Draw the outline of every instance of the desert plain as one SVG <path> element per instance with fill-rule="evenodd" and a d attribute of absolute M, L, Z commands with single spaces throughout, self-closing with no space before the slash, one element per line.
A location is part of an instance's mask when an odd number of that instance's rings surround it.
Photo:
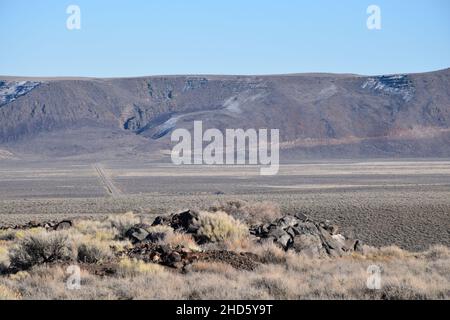
<path fill-rule="evenodd" d="M 384 246 L 395 245 L 408 250 L 425 250 L 435 244 L 450 246 L 450 160 L 428 160 L 413 159 L 397 161 L 393 160 L 313 162 L 282 164 L 278 176 L 260 176 L 258 166 L 176 166 L 169 163 L 160 163 L 149 161 L 116 161 L 88 162 L 72 160 L 47 162 L 41 161 L 2 161 L 0 168 L 0 223 L 3 227 L 35 221 L 58 220 L 83 217 L 100 217 L 132 211 L 136 214 L 154 216 L 174 213 L 184 209 L 205 210 L 217 203 L 235 200 L 241 200 L 254 202 L 269 201 L 278 205 L 284 214 L 303 213 L 317 221 L 328 220 L 338 225 L 347 233 L 371 246 Z"/>

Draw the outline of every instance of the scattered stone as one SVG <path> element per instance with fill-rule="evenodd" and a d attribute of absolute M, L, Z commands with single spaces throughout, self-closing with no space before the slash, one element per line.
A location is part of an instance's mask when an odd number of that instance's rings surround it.
<path fill-rule="evenodd" d="M 135 227 L 130 228 L 125 234 L 126 237 L 134 244 L 144 241 L 149 235 L 149 234 L 145 229 L 137 227 L 133 226 Z"/>
<path fill-rule="evenodd" d="M 253 271 L 261 263 L 261 259 L 258 255 L 251 253 L 238 253 L 231 251 L 209 251 L 198 254 L 197 259 L 199 261 L 213 262 L 217 262 L 231 265 L 234 269 L 240 270 Z"/>
<path fill-rule="evenodd" d="M 156 243 L 165 239 L 166 235 L 165 233 L 161 232 L 150 232 L 144 240 L 152 243 Z"/>
<path fill-rule="evenodd" d="M 69 220 L 65 220 L 56 224 L 53 228 L 57 231 L 70 229 L 73 225 L 73 222 Z"/>
<path fill-rule="evenodd" d="M 186 267 L 196 261 L 217 262 L 228 264 L 237 269 L 242 270 L 253 270 L 261 263 L 261 259 L 257 255 L 250 253 L 238 253 L 230 251 L 225 251 L 214 250 L 202 252 L 194 252 L 186 248 L 174 248 L 168 245 L 162 245 L 148 242 L 137 244 L 120 255 L 134 259 L 138 259 L 148 263 L 157 263 L 172 268 L 180 270 L 186 270 Z"/>
<path fill-rule="evenodd" d="M 307 222 L 309 220 L 307 216 L 305 214 L 301 213 L 297 213 L 296 212 L 295 217 L 298 219 L 304 222 Z"/>
<path fill-rule="evenodd" d="M 46 222 L 31 221 L 25 224 L 21 225 L 8 225 L 0 226 L 0 230 L 5 230 L 9 229 L 18 230 L 27 230 L 37 228 L 44 228 L 49 231 L 56 231 L 65 230 L 70 228 L 74 225 L 72 220 L 64 220 L 62 221 L 44 221 Z"/>
<path fill-rule="evenodd" d="M 190 251 L 185 249 L 183 250 L 173 248 L 167 245 L 164 245 L 146 242 L 137 244 L 133 247 L 128 249 L 124 254 L 126 256 L 130 258 L 137 259 L 147 262 L 157 263 L 166 266 L 179 269 L 183 268 L 187 264 L 192 263 L 196 258 L 194 254 Z"/>
<path fill-rule="evenodd" d="M 280 227 L 284 229 L 289 227 L 293 227 L 299 223 L 299 219 L 293 216 L 286 216 L 281 218 L 280 218 L 277 223 L 277 226 Z"/>
<path fill-rule="evenodd" d="M 337 235 L 339 230 L 338 226 L 334 225 L 333 225 L 327 220 L 325 221 L 320 223 L 320 226 L 328 231 L 333 235 Z"/>
<path fill-rule="evenodd" d="M 151 225 L 144 223 L 139 223 L 135 225 L 134 226 L 134 227 L 143 229 L 147 230 L 152 227 L 151 226 Z"/>

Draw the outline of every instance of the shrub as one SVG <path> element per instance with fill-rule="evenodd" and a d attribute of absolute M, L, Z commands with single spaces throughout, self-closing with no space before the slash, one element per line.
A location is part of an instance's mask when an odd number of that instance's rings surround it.
<path fill-rule="evenodd" d="M 9 279 L 13 281 L 22 281 L 30 277 L 30 273 L 29 273 L 25 271 L 19 271 L 19 272 L 12 274 L 9 275 Z"/>
<path fill-rule="evenodd" d="M 282 215 L 281 211 L 278 205 L 275 203 L 267 201 L 261 202 L 247 202 L 239 200 L 233 201 L 228 201 L 224 203 L 220 203 L 210 208 L 210 211 L 217 212 L 223 211 L 237 219 L 244 222 L 249 225 L 252 225 L 264 223 L 269 223 L 281 217 Z"/>
<path fill-rule="evenodd" d="M 100 263 L 111 258 L 112 257 L 112 253 L 107 243 L 104 243 L 93 240 L 85 242 L 78 245 L 77 252 L 77 258 L 79 262 L 86 263 Z"/>
<path fill-rule="evenodd" d="M 75 230 L 84 235 L 94 236 L 94 238 L 100 241 L 113 240 L 117 235 L 117 230 L 112 227 L 112 223 L 108 220 L 103 221 L 93 220 L 80 220 L 75 222 L 74 227 Z"/>
<path fill-rule="evenodd" d="M 217 212 L 213 213 L 207 212 L 200 212 L 197 223 L 199 228 L 197 235 L 202 238 L 210 242 L 216 242 L 233 241 L 246 238 L 248 235 L 248 228 L 243 224 L 239 221 L 230 216 L 224 212 Z"/>
<path fill-rule="evenodd" d="M 170 245 L 174 247 L 177 247 L 186 248 L 192 251 L 200 251 L 200 248 L 192 237 L 191 235 L 183 233 L 176 232 L 172 232 L 172 233 L 167 234 L 163 242 Z"/>
<path fill-rule="evenodd" d="M 258 255 L 264 263 L 271 264 L 282 264 L 286 263 L 288 255 L 286 252 L 272 241 L 267 241 L 260 244 L 258 243 L 253 243 L 253 245 L 248 248 L 248 251 Z"/>
<path fill-rule="evenodd" d="M 65 233 L 57 232 L 44 232 L 42 233 L 29 235 L 19 242 L 19 244 L 10 251 L 9 256 L 12 267 L 21 270 L 26 270 L 37 264 L 50 263 L 58 261 L 67 261 L 72 259 L 72 252 L 68 243 L 68 238 Z"/>
<path fill-rule="evenodd" d="M 6 247 L 2 246 L 0 246 L 0 274 L 4 272 L 9 266 L 9 263 L 8 250 Z"/>
<path fill-rule="evenodd" d="M 34 235 L 39 234 L 46 231 L 46 229 L 41 227 L 35 227 L 37 228 L 33 228 L 25 230 L 17 230 L 15 233 L 15 240 L 21 240 L 25 238 L 30 235 Z"/>
<path fill-rule="evenodd" d="M 132 212 L 127 212 L 126 214 L 120 215 L 113 215 L 108 217 L 108 221 L 109 221 L 112 227 L 116 229 L 121 237 L 125 237 L 126 232 L 133 226 L 139 223 L 140 223 L 140 219 Z"/>
<path fill-rule="evenodd" d="M 431 260 L 444 259 L 449 259 L 450 257 L 450 251 L 449 247 L 442 245 L 432 245 L 429 250 L 427 250 L 424 254 L 426 258 Z"/>

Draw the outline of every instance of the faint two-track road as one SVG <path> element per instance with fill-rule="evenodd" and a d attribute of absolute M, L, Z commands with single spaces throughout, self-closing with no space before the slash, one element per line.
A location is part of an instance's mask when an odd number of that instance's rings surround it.
<path fill-rule="evenodd" d="M 101 182 L 104 186 L 110 195 L 114 198 L 119 197 L 122 193 L 114 184 L 114 183 L 109 175 L 104 171 L 103 166 L 99 163 L 97 163 L 92 165 L 97 174 Z"/>

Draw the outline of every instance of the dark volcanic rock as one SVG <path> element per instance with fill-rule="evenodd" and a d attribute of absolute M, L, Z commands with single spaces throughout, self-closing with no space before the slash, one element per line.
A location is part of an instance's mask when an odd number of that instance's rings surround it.
<path fill-rule="evenodd" d="M 213 262 L 228 264 L 239 270 L 246 270 L 250 271 L 255 269 L 260 264 L 261 260 L 256 254 L 248 253 L 240 253 L 222 250 L 214 250 L 202 252 L 193 252 L 185 248 L 181 249 L 172 247 L 167 245 L 160 245 L 149 243 L 141 243 L 134 246 L 123 254 L 128 257 L 141 260 L 147 262 L 157 263 L 169 267 L 177 269 L 182 269 L 196 261 Z"/>
<path fill-rule="evenodd" d="M 162 232 L 150 232 L 145 239 L 145 241 L 151 242 L 154 243 L 165 240 L 166 234 Z"/>
<path fill-rule="evenodd" d="M 303 214 L 296 215 L 289 215 L 281 218 L 268 225 L 255 226 L 250 229 L 250 233 L 260 239 L 270 239 L 275 243 L 279 245 L 286 250 L 294 250 L 308 255 L 317 257 L 324 256 L 341 256 L 352 251 L 360 250 L 361 246 L 360 241 L 347 238 L 341 234 L 338 234 L 338 227 L 329 223 L 328 221 L 318 223 L 310 220 Z"/>
<path fill-rule="evenodd" d="M 24 230 L 36 228 L 44 228 L 49 231 L 53 230 L 57 231 L 64 230 L 71 228 L 73 225 L 73 221 L 71 220 L 65 220 L 61 221 L 44 221 L 46 222 L 31 221 L 25 224 L 21 225 L 10 225 L 0 226 L 0 230 L 12 229 L 17 230 Z"/>
<path fill-rule="evenodd" d="M 135 227 L 130 228 L 125 234 L 126 237 L 134 244 L 144 241 L 148 236 L 149 234 L 145 229 L 134 226 Z"/>
<path fill-rule="evenodd" d="M 169 217 L 156 217 L 152 225 L 154 226 L 159 225 L 165 225 L 169 226 L 175 230 L 185 232 L 191 234 L 195 234 L 198 229 L 196 222 L 198 218 L 198 213 L 192 210 L 188 210 L 175 214 L 173 214 Z"/>
<path fill-rule="evenodd" d="M 58 231 L 62 230 L 66 230 L 71 228 L 73 224 L 73 222 L 69 220 L 65 220 L 60 222 L 54 226 L 54 230 Z"/>

